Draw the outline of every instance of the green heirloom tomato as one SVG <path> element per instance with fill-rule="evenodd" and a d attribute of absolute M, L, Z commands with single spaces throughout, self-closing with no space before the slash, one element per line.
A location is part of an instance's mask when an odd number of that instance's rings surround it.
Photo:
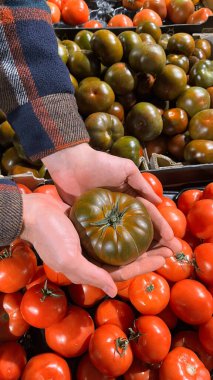
<path fill-rule="evenodd" d="M 115 116 L 107 113 L 101 112 L 90 114 L 85 121 L 86 128 L 90 136 L 90 145 L 94 148 L 99 150 L 106 151 L 110 149 L 114 141 L 123 136 L 124 134 L 124 128 L 120 120 Z"/>
<path fill-rule="evenodd" d="M 197 113 L 201 111 L 210 107 L 210 96 L 208 92 L 208 91 L 201 87 L 194 86 L 187 89 L 179 96 L 176 103 L 177 107 L 181 108 L 188 113 L 189 116 L 192 117 Z"/>
<path fill-rule="evenodd" d="M 97 188 L 89 191 L 78 198 L 74 204 L 70 213 L 70 218 L 79 234 L 82 245 L 90 257 L 100 262 L 115 266 L 124 265 L 132 262 L 149 248 L 153 238 L 153 227 L 150 216 L 142 203 L 134 198 L 126 194 L 117 192 L 112 192 L 106 189 Z"/>
<path fill-rule="evenodd" d="M 94 34 L 90 31 L 86 30 L 80 30 L 76 35 L 74 39 L 74 41 L 81 49 L 86 50 L 91 50 L 91 46 L 90 42 L 93 35 Z"/>
<path fill-rule="evenodd" d="M 189 131 L 190 137 L 194 140 L 200 140 L 198 139 L 205 140 L 213 140 L 213 109 L 206 109 L 194 115 L 189 124 Z"/>
<path fill-rule="evenodd" d="M 189 76 L 190 85 L 201 86 L 199 87 L 207 88 L 213 86 L 213 61 L 207 60 L 200 60 L 200 61 L 194 64 L 190 71 Z"/>
<path fill-rule="evenodd" d="M 211 140 L 194 140 L 189 143 L 186 146 L 184 150 L 184 159 L 190 163 L 196 163 L 200 164 L 213 163 L 213 141 Z"/>
<path fill-rule="evenodd" d="M 91 46 L 93 51 L 96 55 L 101 61 L 103 65 L 107 66 L 111 66 L 111 65 L 120 61 L 121 61 L 123 54 L 123 47 L 121 42 L 117 36 L 113 33 L 110 31 L 105 29 L 101 29 L 101 30 L 96 31 L 93 35 L 90 42 L 91 42 Z"/>
<path fill-rule="evenodd" d="M 164 67 L 164 68 L 162 72 L 158 75 L 155 82 L 153 86 L 153 88 L 155 95 L 161 99 L 166 100 L 173 100 L 179 96 L 185 89 L 187 84 L 187 77 L 185 71 L 181 68 L 175 65 L 169 64 Z"/>
<path fill-rule="evenodd" d="M 155 24 L 155 23 L 149 21 L 145 21 L 141 23 L 140 23 L 136 30 L 136 32 L 140 34 L 141 33 L 146 33 L 152 36 L 157 43 L 158 43 L 159 40 L 162 34 L 160 27 Z"/>
<path fill-rule="evenodd" d="M 113 144 L 111 148 L 110 153 L 117 156 L 130 159 L 138 166 L 139 166 L 141 162 L 141 158 L 143 155 L 143 150 L 140 144 L 139 140 L 134 137 L 130 136 L 123 136 L 113 143 Z"/>
<path fill-rule="evenodd" d="M 189 58 L 184 55 L 173 54 L 169 54 L 168 56 L 167 54 L 167 63 L 175 65 L 181 67 L 187 74 L 189 70 Z"/>
<path fill-rule="evenodd" d="M 120 95 L 125 95 L 133 91 L 135 87 L 135 76 L 128 66 L 124 63 L 123 62 L 119 62 L 114 64 L 108 68 L 105 74 L 104 78 L 105 82 L 109 84 L 113 90 L 115 94 Z"/>
<path fill-rule="evenodd" d="M 173 52 L 177 54 L 183 54 L 187 56 L 193 55 L 192 54 L 195 48 L 195 43 L 194 39 L 190 34 L 181 32 L 182 33 L 177 33 L 170 37 L 169 41 L 168 42 L 167 49 L 169 53 Z"/>
<path fill-rule="evenodd" d="M 71 74 L 75 76 L 78 80 L 81 80 L 88 77 L 99 77 L 101 74 L 101 64 L 100 62 L 91 51 L 74 51 L 69 57 L 68 62 L 67 60 L 67 65 Z"/>
<path fill-rule="evenodd" d="M 159 74 L 163 69 L 166 63 L 166 57 L 165 53 L 163 49 L 160 45 L 146 43 L 144 42 L 141 47 L 132 49 L 129 55 L 129 63 L 132 69 L 136 72 L 140 72 L 154 74 Z"/>
<path fill-rule="evenodd" d="M 134 48 L 139 47 L 143 44 L 142 43 L 141 39 L 138 34 L 132 31 L 124 31 L 118 35 L 119 40 L 121 41 L 123 48 L 124 57 L 127 58 L 128 58 L 130 51 Z"/>

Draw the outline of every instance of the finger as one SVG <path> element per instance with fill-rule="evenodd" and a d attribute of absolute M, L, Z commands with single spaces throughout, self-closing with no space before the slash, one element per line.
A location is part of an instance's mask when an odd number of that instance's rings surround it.
<path fill-rule="evenodd" d="M 147 252 L 147 256 L 149 257 L 154 256 L 161 256 L 165 258 L 167 258 L 173 256 L 173 251 L 167 247 L 163 246 L 159 244 L 155 245 L 157 246 L 151 247 L 151 249 Z"/>
<path fill-rule="evenodd" d="M 116 269 L 111 268 L 110 274 L 115 281 L 122 281 L 127 280 L 136 276 L 142 274 L 154 271 L 159 268 L 163 266 L 165 263 L 165 259 L 161 256 L 155 256 L 151 257 L 144 257 L 146 258 L 141 257 L 141 259 L 123 267 Z"/>
<path fill-rule="evenodd" d="M 166 241 L 172 240 L 174 238 L 174 234 L 171 227 L 170 227 L 168 223 L 163 217 L 157 208 L 150 202 L 143 198 L 139 197 L 136 198 L 141 201 L 143 203 L 147 210 L 152 220 L 154 227 L 154 228 L 160 236 L 162 238 Z"/>
<path fill-rule="evenodd" d="M 157 242 L 153 242 L 155 243 L 152 245 L 151 244 L 151 248 L 155 248 L 161 246 L 169 248 L 173 253 L 177 253 L 182 251 L 182 245 L 180 240 L 174 237 L 174 238 L 170 240 L 161 239 Z"/>

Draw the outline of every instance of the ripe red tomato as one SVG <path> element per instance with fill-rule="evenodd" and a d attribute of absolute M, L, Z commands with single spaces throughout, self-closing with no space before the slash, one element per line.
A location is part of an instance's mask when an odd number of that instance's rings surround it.
<path fill-rule="evenodd" d="M 65 316 L 67 309 L 67 300 L 65 295 L 63 291 L 57 286 L 46 281 L 45 283 L 35 285 L 26 291 L 22 299 L 20 308 L 23 318 L 32 326 L 39 328 L 45 328 L 61 320 Z"/>
<path fill-rule="evenodd" d="M 27 285 L 32 279 L 36 271 L 35 263 L 36 259 L 34 254 L 27 244 L 21 243 L 21 240 L 20 243 L 12 245 L 8 248 L 6 248 L 0 251 L 0 274 L 1 272 L 0 281 L 0 292 L 9 293 L 13 293 L 21 289 Z"/>
<path fill-rule="evenodd" d="M 187 224 L 186 218 L 182 211 L 175 207 L 170 207 L 162 206 L 160 205 L 162 204 L 158 205 L 158 210 L 168 223 L 172 229 L 176 238 L 183 238 L 186 232 L 186 228 Z"/>
<path fill-rule="evenodd" d="M 160 203 L 161 207 L 165 206 L 166 207 L 176 207 L 176 205 L 174 201 L 170 198 L 165 196 L 162 196 L 161 198 L 162 202 Z"/>
<path fill-rule="evenodd" d="M 191 249 L 190 245 L 183 240 L 179 239 L 182 245 L 182 250 L 178 253 L 175 254 L 171 257 L 165 259 L 165 263 L 162 267 L 155 271 L 165 278 L 170 281 L 175 282 L 188 278 L 191 276 L 194 270 L 193 253 L 192 249 Z"/>
<path fill-rule="evenodd" d="M 46 341 L 49 347 L 56 352 L 65 357 L 69 358 L 79 356 L 83 354 L 88 349 L 90 338 L 94 330 L 94 324 L 92 319 L 89 313 L 83 309 L 77 306 L 73 306 L 69 308 L 68 313 L 64 318 L 57 323 L 53 324 L 45 329 L 45 335 Z"/>
<path fill-rule="evenodd" d="M 213 199 L 213 182 L 210 183 L 205 187 L 203 193 L 203 197 L 201 198 L 206 199 Z"/>
<path fill-rule="evenodd" d="M 171 0 L 168 5 L 167 12 L 168 10 L 168 16 L 171 21 L 176 24 L 185 24 L 190 15 L 194 12 L 195 8 L 193 2 L 190 0 Z"/>
<path fill-rule="evenodd" d="M 213 243 L 203 243 L 196 247 L 194 252 L 196 263 L 196 268 L 195 266 L 197 276 L 203 283 L 209 285 L 213 285 Z"/>
<path fill-rule="evenodd" d="M 167 9 L 165 0 L 145 0 L 143 5 L 143 9 L 151 9 L 157 13 L 161 18 L 163 21 L 166 18 L 167 14 Z"/>
<path fill-rule="evenodd" d="M 58 7 L 61 11 L 61 0 L 48 0 L 48 2 L 52 3 L 58 6 Z"/>
<path fill-rule="evenodd" d="M 181 331 L 174 336 L 173 335 L 172 342 L 172 348 L 179 347 L 185 347 L 193 351 L 200 359 L 208 370 L 211 371 L 213 368 L 213 356 L 209 355 L 204 349 L 202 345 L 199 340 L 198 332 L 197 331 L 185 330 L 186 331 Z"/>
<path fill-rule="evenodd" d="M 196 201 L 200 200 L 202 198 L 203 192 L 197 189 L 189 189 L 191 190 L 187 190 L 181 193 L 182 194 L 178 197 L 177 206 L 186 216 L 192 207 Z"/>
<path fill-rule="evenodd" d="M 190 210 L 187 216 L 187 220 L 189 228 L 193 234 L 197 237 L 201 239 L 207 239 L 212 237 L 213 235 L 213 200 L 209 199 L 202 199 L 198 201 L 197 201 Z"/>
<path fill-rule="evenodd" d="M 26 186 L 22 184 L 17 184 L 18 187 L 21 194 L 29 194 L 33 192 Z"/>
<path fill-rule="evenodd" d="M 93 306 L 106 296 L 106 294 L 99 288 L 95 287 L 91 285 L 71 284 L 68 288 L 71 300 L 77 305 L 84 308 L 88 308 Z"/>
<path fill-rule="evenodd" d="M 89 19 L 89 9 L 85 1 L 83 0 L 68 0 L 64 5 L 62 8 L 62 17 L 65 23 L 72 25 L 76 25 L 86 23 Z"/>
<path fill-rule="evenodd" d="M 51 2 L 48 1 L 46 2 L 49 7 L 51 12 L 51 17 L 53 25 L 55 23 L 56 23 L 60 22 L 61 14 L 59 7 L 55 4 Z"/>
<path fill-rule="evenodd" d="M 37 355 L 31 358 L 28 362 L 24 370 L 21 380 L 37 380 L 41 379 L 42 380 L 46 379 L 57 380 L 72 380 L 71 373 L 67 363 L 64 359 L 57 355 L 53 353 L 45 353 L 43 354 Z"/>
<path fill-rule="evenodd" d="M 134 360 L 131 366 L 128 371 L 124 374 L 124 380 L 158 380 L 158 370 L 152 369 L 150 369 L 148 365 L 139 360 L 135 359 Z"/>
<path fill-rule="evenodd" d="M 85 27 L 83 28 L 103 28 L 103 25 L 100 21 L 96 20 L 91 20 L 87 21 L 86 24 L 85 22 L 83 26 Z"/>
<path fill-rule="evenodd" d="M 56 200 L 62 202 L 62 200 L 57 190 L 55 185 L 51 185 L 51 184 L 49 185 L 45 185 L 37 187 L 33 192 L 34 193 L 45 194 L 50 195 Z"/>
<path fill-rule="evenodd" d="M 170 330 L 175 328 L 177 324 L 178 320 L 177 316 L 174 313 L 171 309 L 170 305 L 166 305 L 168 306 L 157 315 L 157 316 L 163 320 L 166 324 Z"/>
<path fill-rule="evenodd" d="M 135 340 L 131 340 L 131 346 L 133 350 L 134 354 L 138 359 L 143 361 L 147 363 L 159 363 L 164 360 L 168 353 L 170 348 L 171 342 L 171 334 L 167 326 L 162 319 L 156 316 L 141 316 L 136 320 L 134 325 L 133 330 L 135 334 Z"/>
<path fill-rule="evenodd" d="M 172 380 L 196 380 L 200 379 L 205 380 L 210 380 L 210 374 L 198 357 L 194 352 L 186 348 L 182 347 L 177 347 L 170 351 L 168 355 L 162 364 L 159 371 L 160 376 L 158 380 L 163 380 L 167 379 Z"/>
<path fill-rule="evenodd" d="M 202 324 L 199 328 L 199 339 L 206 352 L 211 355 L 213 355 L 213 317 L 211 317 L 211 319 L 204 324 Z"/>
<path fill-rule="evenodd" d="M 91 337 L 89 345 L 89 353 L 91 361 L 98 370 L 105 375 L 113 377 L 120 376 L 124 374 L 128 370 L 132 363 L 133 359 L 133 355 L 126 335 L 118 326 L 110 324 L 106 324 L 97 328 Z"/>
<path fill-rule="evenodd" d="M 170 296 L 170 288 L 167 282 L 163 277 L 158 274 L 154 272 L 148 272 L 150 273 L 143 274 L 136 277 L 132 281 L 129 287 L 129 297 L 131 302 L 136 309 L 142 314 L 149 315 L 155 315 L 159 313 L 168 305 Z"/>
<path fill-rule="evenodd" d="M 62 286 L 66 286 L 71 284 L 71 281 L 64 275 L 62 273 L 56 272 L 51 268 L 45 264 L 43 264 L 43 267 L 47 277 L 49 281 L 50 281 L 55 284 Z"/>
<path fill-rule="evenodd" d="M 96 326 L 100 326 L 106 323 L 108 323 L 116 325 L 122 330 L 127 333 L 129 328 L 132 326 L 135 316 L 133 311 L 131 307 L 126 303 L 125 302 L 113 299 L 108 299 L 100 303 L 96 310 L 95 317 L 95 322 Z"/>
<path fill-rule="evenodd" d="M 0 379 L 3 380 L 19 380 L 21 377 L 22 373 L 27 361 L 26 356 L 26 354 L 23 348 L 19 343 L 13 342 L 7 342 L 1 345 L 0 346 Z"/>
<path fill-rule="evenodd" d="M 209 238 L 204 240 L 205 243 L 213 243 L 213 236 Z"/>
<path fill-rule="evenodd" d="M 159 197 L 162 197 L 163 195 L 163 187 L 160 181 L 154 174 L 147 172 L 143 172 L 142 175 L 151 186 L 155 192 Z"/>
<path fill-rule="evenodd" d="M 9 294 L 0 293 L 0 342 L 6 342 L 10 341 L 17 340 L 28 330 L 29 326 L 27 322 L 23 318 L 20 311 L 20 306 L 22 298 L 22 294 L 18 292 Z"/>
<path fill-rule="evenodd" d="M 61 8 L 63 8 L 63 7 L 66 3 L 68 0 L 61 0 Z"/>
<path fill-rule="evenodd" d="M 110 27 L 133 27 L 133 23 L 131 19 L 127 16 L 123 14 L 118 14 L 114 16 L 109 20 L 108 25 Z"/>
<path fill-rule="evenodd" d="M 130 10 L 137 10 L 141 9 L 145 0 L 122 0 L 122 3 L 123 7 L 124 7 Z"/>
<path fill-rule="evenodd" d="M 42 284 L 47 280 L 47 277 L 44 271 L 43 265 L 39 265 L 41 266 L 37 266 L 36 272 L 30 283 L 26 285 L 26 289 L 28 289 L 34 286 L 35 285 L 43 283 Z"/>
<path fill-rule="evenodd" d="M 211 294 L 204 285 L 197 281 L 189 279 L 185 279 L 175 283 L 171 290 L 170 304 L 171 308 L 178 318 L 189 324 L 194 325 L 201 324 L 207 322 L 211 318 L 213 307 L 213 299 Z"/>
<path fill-rule="evenodd" d="M 133 278 L 123 281 L 117 282 L 115 282 L 117 287 L 118 293 L 117 291 L 118 296 L 124 300 L 129 300 L 129 295 L 128 293 L 130 284 L 133 279 Z"/>
<path fill-rule="evenodd" d="M 194 248 L 195 250 L 195 247 L 201 243 L 201 240 L 197 238 L 188 230 L 187 230 L 184 236 L 183 240 L 187 242 L 193 250 Z"/>
<path fill-rule="evenodd" d="M 187 24 L 201 24 L 207 21 L 208 17 L 212 15 L 213 14 L 211 10 L 208 8 L 201 8 L 191 14 L 188 18 L 187 20 Z"/>
<path fill-rule="evenodd" d="M 158 26 L 162 26 L 162 20 L 160 16 L 154 11 L 150 9 L 144 9 L 138 12 L 137 12 L 133 19 L 133 24 L 134 26 L 138 26 L 141 23 L 145 21 L 149 21 L 154 23 Z"/>
<path fill-rule="evenodd" d="M 86 355 L 82 357 L 78 364 L 76 375 L 76 380 L 114 380 L 117 378 L 113 377 L 108 377 L 107 375 L 103 375 L 92 363 L 88 354 L 86 354 Z"/>

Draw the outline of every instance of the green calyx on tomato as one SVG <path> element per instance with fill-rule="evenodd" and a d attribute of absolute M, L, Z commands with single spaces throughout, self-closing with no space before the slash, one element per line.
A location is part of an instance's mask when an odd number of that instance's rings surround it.
<path fill-rule="evenodd" d="M 120 355 L 120 357 L 124 356 L 126 350 L 129 344 L 129 340 L 128 339 L 119 337 L 115 341 L 116 352 Z"/>
<path fill-rule="evenodd" d="M 52 289 L 48 288 L 48 284 L 47 286 L 48 280 L 46 280 L 44 284 L 44 286 L 41 290 L 42 296 L 40 300 L 42 302 L 44 302 L 47 297 L 54 297 L 56 298 L 61 297 L 61 294 L 54 293 L 54 291 Z"/>
<path fill-rule="evenodd" d="M 6 259 L 11 257 L 12 255 L 12 251 L 10 246 L 9 249 L 5 248 L 0 254 L 0 260 Z"/>

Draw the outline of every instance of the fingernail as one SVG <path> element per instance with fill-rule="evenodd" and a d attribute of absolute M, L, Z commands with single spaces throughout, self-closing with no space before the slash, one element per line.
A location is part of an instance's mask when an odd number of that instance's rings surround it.
<path fill-rule="evenodd" d="M 103 290 L 109 297 L 113 298 L 115 297 L 117 293 L 117 289 L 110 287 L 107 286 L 103 288 Z"/>

